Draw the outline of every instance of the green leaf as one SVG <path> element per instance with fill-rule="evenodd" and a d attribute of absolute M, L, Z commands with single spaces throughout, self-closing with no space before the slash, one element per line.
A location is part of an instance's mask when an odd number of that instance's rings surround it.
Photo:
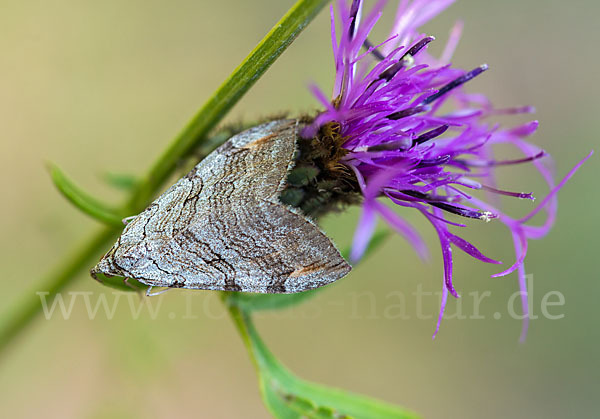
<path fill-rule="evenodd" d="M 247 312 L 265 310 L 273 310 L 285 308 L 298 304 L 313 297 L 319 292 L 328 287 L 321 287 L 312 290 L 290 294 L 258 294 L 235 292 L 228 293 L 227 300 L 227 304 L 235 305 Z M 374 234 L 369 244 L 361 261 L 373 253 L 376 249 L 380 247 L 383 243 L 391 234 L 391 230 L 381 230 Z M 347 260 L 350 253 L 350 246 L 341 252 L 342 256 Z"/>
<path fill-rule="evenodd" d="M 108 172 L 103 174 L 102 178 L 106 183 L 115 188 L 127 191 L 132 190 L 137 185 L 139 181 L 135 176 L 128 174 L 114 173 Z"/>
<path fill-rule="evenodd" d="M 371 238 L 367 247 L 364 254 L 359 262 L 355 263 L 354 267 L 360 262 L 364 260 L 368 257 L 384 243 L 386 239 L 388 239 L 392 233 L 392 231 L 387 229 L 385 230 L 380 230 L 375 232 Z M 349 259 L 351 248 L 350 246 L 344 249 L 341 253 L 345 259 Z"/>
<path fill-rule="evenodd" d="M 109 277 L 102 274 L 96 274 L 96 278 L 102 285 L 122 291 L 133 291 L 138 292 L 145 291 L 149 286 L 130 278 L 126 280 L 126 279 L 122 277 L 114 276 Z"/>
<path fill-rule="evenodd" d="M 122 218 L 115 210 L 110 208 L 89 195 L 79 188 L 63 174 L 61 170 L 56 166 L 52 164 L 48 164 L 51 177 L 54 184 L 66 199 L 83 212 L 104 223 L 114 226 L 123 227 Z"/>
<path fill-rule="evenodd" d="M 275 310 L 293 306 L 313 297 L 325 287 L 321 287 L 312 290 L 290 294 L 260 294 L 236 292 L 231 292 L 227 299 L 227 303 L 238 307 L 246 311 Z"/>
<path fill-rule="evenodd" d="M 298 378 L 283 366 L 268 349 L 258 334 L 248 314 L 241 311 L 237 308 L 230 307 L 231 314 L 250 352 L 258 371 L 260 384 L 264 402 L 273 415 L 278 418 L 337 418 L 344 417 L 362 419 L 391 419 L 418 418 L 416 414 L 397 406 L 368 397 L 341 390 L 320 385 Z"/>

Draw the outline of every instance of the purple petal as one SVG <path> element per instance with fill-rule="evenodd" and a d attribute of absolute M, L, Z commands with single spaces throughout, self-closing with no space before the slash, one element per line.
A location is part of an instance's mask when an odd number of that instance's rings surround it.
<path fill-rule="evenodd" d="M 406 240 L 411 244 L 421 259 L 427 260 L 429 257 L 429 253 L 426 245 L 416 230 L 399 216 L 391 209 L 384 205 L 378 202 L 374 202 L 375 208 L 388 224 L 394 228 L 399 234 L 403 235 Z"/>
<path fill-rule="evenodd" d="M 475 258 L 482 261 L 487 263 L 498 264 L 502 264 L 502 262 L 489 258 L 482 254 L 474 245 L 462 238 L 452 234 L 453 233 L 446 232 L 446 235 L 450 241 L 466 253 Z"/>
<path fill-rule="evenodd" d="M 439 331 L 445 309 L 447 303 L 448 291 L 447 287 L 444 285 L 442 288 L 442 295 L 440 307 L 437 321 L 435 330 L 432 336 L 432 341 L 436 336 Z"/>
<path fill-rule="evenodd" d="M 540 203 L 536 208 L 527 215 L 519 220 L 520 223 L 524 223 L 530 220 L 534 216 L 550 202 L 558 192 L 586 161 L 593 155 L 594 151 L 592 150 L 589 154 L 577 163 L 567 174 L 550 192 Z"/>
<path fill-rule="evenodd" d="M 350 263 L 357 263 L 362 257 L 367 248 L 375 229 L 376 222 L 375 211 L 373 207 L 370 203 L 366 202 L 363 204 L 361 216 L 354 234 L 353 242 L 350 257 Z"/>

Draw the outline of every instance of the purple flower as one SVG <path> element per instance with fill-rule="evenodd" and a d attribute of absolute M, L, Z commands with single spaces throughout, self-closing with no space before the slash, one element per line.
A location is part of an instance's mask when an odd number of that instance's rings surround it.
<path fill-rule="evenodd" d="M 454 0 L 401 0 L 390 36 L 381 44 L 373 45 L 367 37 L 381 15 L 385 2 L 379 1 L 361 21 L 362 1 L 355 0 L 349 5 L 343 0 L 337 2 L 338 29 L 331 9 L 333 48 L 336 72 L 332 101 L 316 87 L 311 88 L 325 108 L 303 132 L 304 137 L 314 137 L 326 126 L 337 126 L 345 152 L 339 162 L 354 173 L 363 197 L 362 212 L 355 234 L 351 258 L 354 262 L 362 257 L 374 230 L 376 218 L 381 217 L 412 244 L 421 257 L 426 258 L 427 250 L 417 231 L 378 198 L 384 198 L 399 206 L 416 210 L 423 214 L 438 234 L 444 263 L 442 302 L 434 337 L 439 328 L 448 294 L 458 297 L 452 278 L 452 245 L 478 260 L 496 264 L 502 263 L 485 256 L 472 244 L 450 231 L 467 225 L 448 219 L 448 213 L 485 222 L 496 219 L 508 227 L 513 237 L 516 261 L 507 269 L 493 276 L 505 276 L 517 270 L 522 298 L 524 320 L 521 339 L 526 335 L 528 314 L 524 264 L 529 239 L 539 239 L 546 235 L 554 223 L 557 207 L 557 192 L 591 154 L 581 161 L 556 185 L 553 179 L 552 161 L 545 151 L 524 140 L 536 131 L 539 122 L 533 121 L 515 127 L 505 128 L 493 123 L 490 118 L 495 115 L 533 113 L 532 106 L 497 110 L 484 95 L 464 93 L 462 86 L 488 69 L 485 64 L 468 71 L 453 67 L 449 61 L 460 37 L 462 24 L 455 25 L 440 59 L 427 54 L 427 45 L 435 39 L 420 33 L 418 28 L 449 6 Z M 497 196 L 501 195 L 534 201 L 533 194 L 505 190 L 497 185 L 494 172 L 499 166 L 533 164 L 548 184 L 550 193 L 524 218 L 511 218 L 498 209 Z M 496 160 L 492 148 L 497 144 L 511 146 L 524 156 L 511 160 Z M 545 222 L 539 227 L 525 224 L 540 211 L 546 214 Z"/>

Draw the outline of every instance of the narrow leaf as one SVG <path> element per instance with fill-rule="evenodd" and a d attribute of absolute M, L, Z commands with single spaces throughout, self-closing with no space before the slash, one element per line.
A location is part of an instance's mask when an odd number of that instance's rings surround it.
<path fill-rule="evenodd" d="M 273 415 L 278 418 L 333 418 L 346 417 L 350 418 L 391 419 L 418 418 L 416 414 L 405 409 L 388 403 L 339 389 L 331 388 L 298 378 L 283 366 L 268 349 L 258 334 L 248 315 L 236 309 L 229 309 L 250 351 L 259 373 L 262 394 L 264 402 Z"/>
<path fill-rule="evenodd" d="M 320 291 L 326 287 L 321 287 L 312 290 L 290 294 L 259 294 L 236 292 L 231 292 L 227 300 L 228 304 L 236 305 L 237 306 L 245 311 L 276 310 L 296 305 L 315 296 Z"/>
<path fill-rule="evenodd" d="M 109 277 L 102 274 L 96 274 L 96 278 L 102 285 L 122 291 L 127 291 L 129 292 L 134 291 L 139 292 L 144 291 L 149 287 L 146 285 L 133 279 L 126 279 L 122 277 L 113 276 Z"/>
<path fill-rule="evenodd" d="M 388 230 L 381 230 L 375 232 L 371 238 L 369 243 L 365 251 L 363 256 L 359 262 L 355 263 L 354 267 L 355 266 L 369 256 L 383 244 L 391 235 L 392 231 Z M 342 256 L 348 260 L 351 250 L 350 246 L 341 251 Z"/>
<path fill-rule="evenodd" d="M 79 188 L 63 174 L 57 166 L 50 164 L 48 165 L 52 181 L 65 198 L 81 211 L 106 224 L 114 226 L 123 226 L 120 216 L 112 209 L 108 207 L 89 195 Z"/>
<path fill-rule="evenodd" d="M 129 174 L 125 174 L 108 172 L 103 174 L 102 178 L 106 183 L 115 188 L 127 191 L 129 191 L 136 187 L 138 183 L 138 179 L 134 176 Z"/>

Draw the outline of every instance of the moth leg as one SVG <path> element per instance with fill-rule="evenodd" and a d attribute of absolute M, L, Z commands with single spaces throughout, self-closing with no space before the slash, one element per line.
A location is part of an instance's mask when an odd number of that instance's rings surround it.
<path fill-rule="evenodd" d="M 172 289 L 168 287 L 156 292 L 152 293 L 153 286 L 149 286 L 149 287 L 146 292 L 146 296 L 148 297 L 157 296 L 162 294 Z"/>
<path fill-rule="evenodd" d="M 126 225 L 138 216 L 136 215 L 132 215 L 134 216 L 129 216 L 122 219 L 122 223 L 125 225 Z"/>

